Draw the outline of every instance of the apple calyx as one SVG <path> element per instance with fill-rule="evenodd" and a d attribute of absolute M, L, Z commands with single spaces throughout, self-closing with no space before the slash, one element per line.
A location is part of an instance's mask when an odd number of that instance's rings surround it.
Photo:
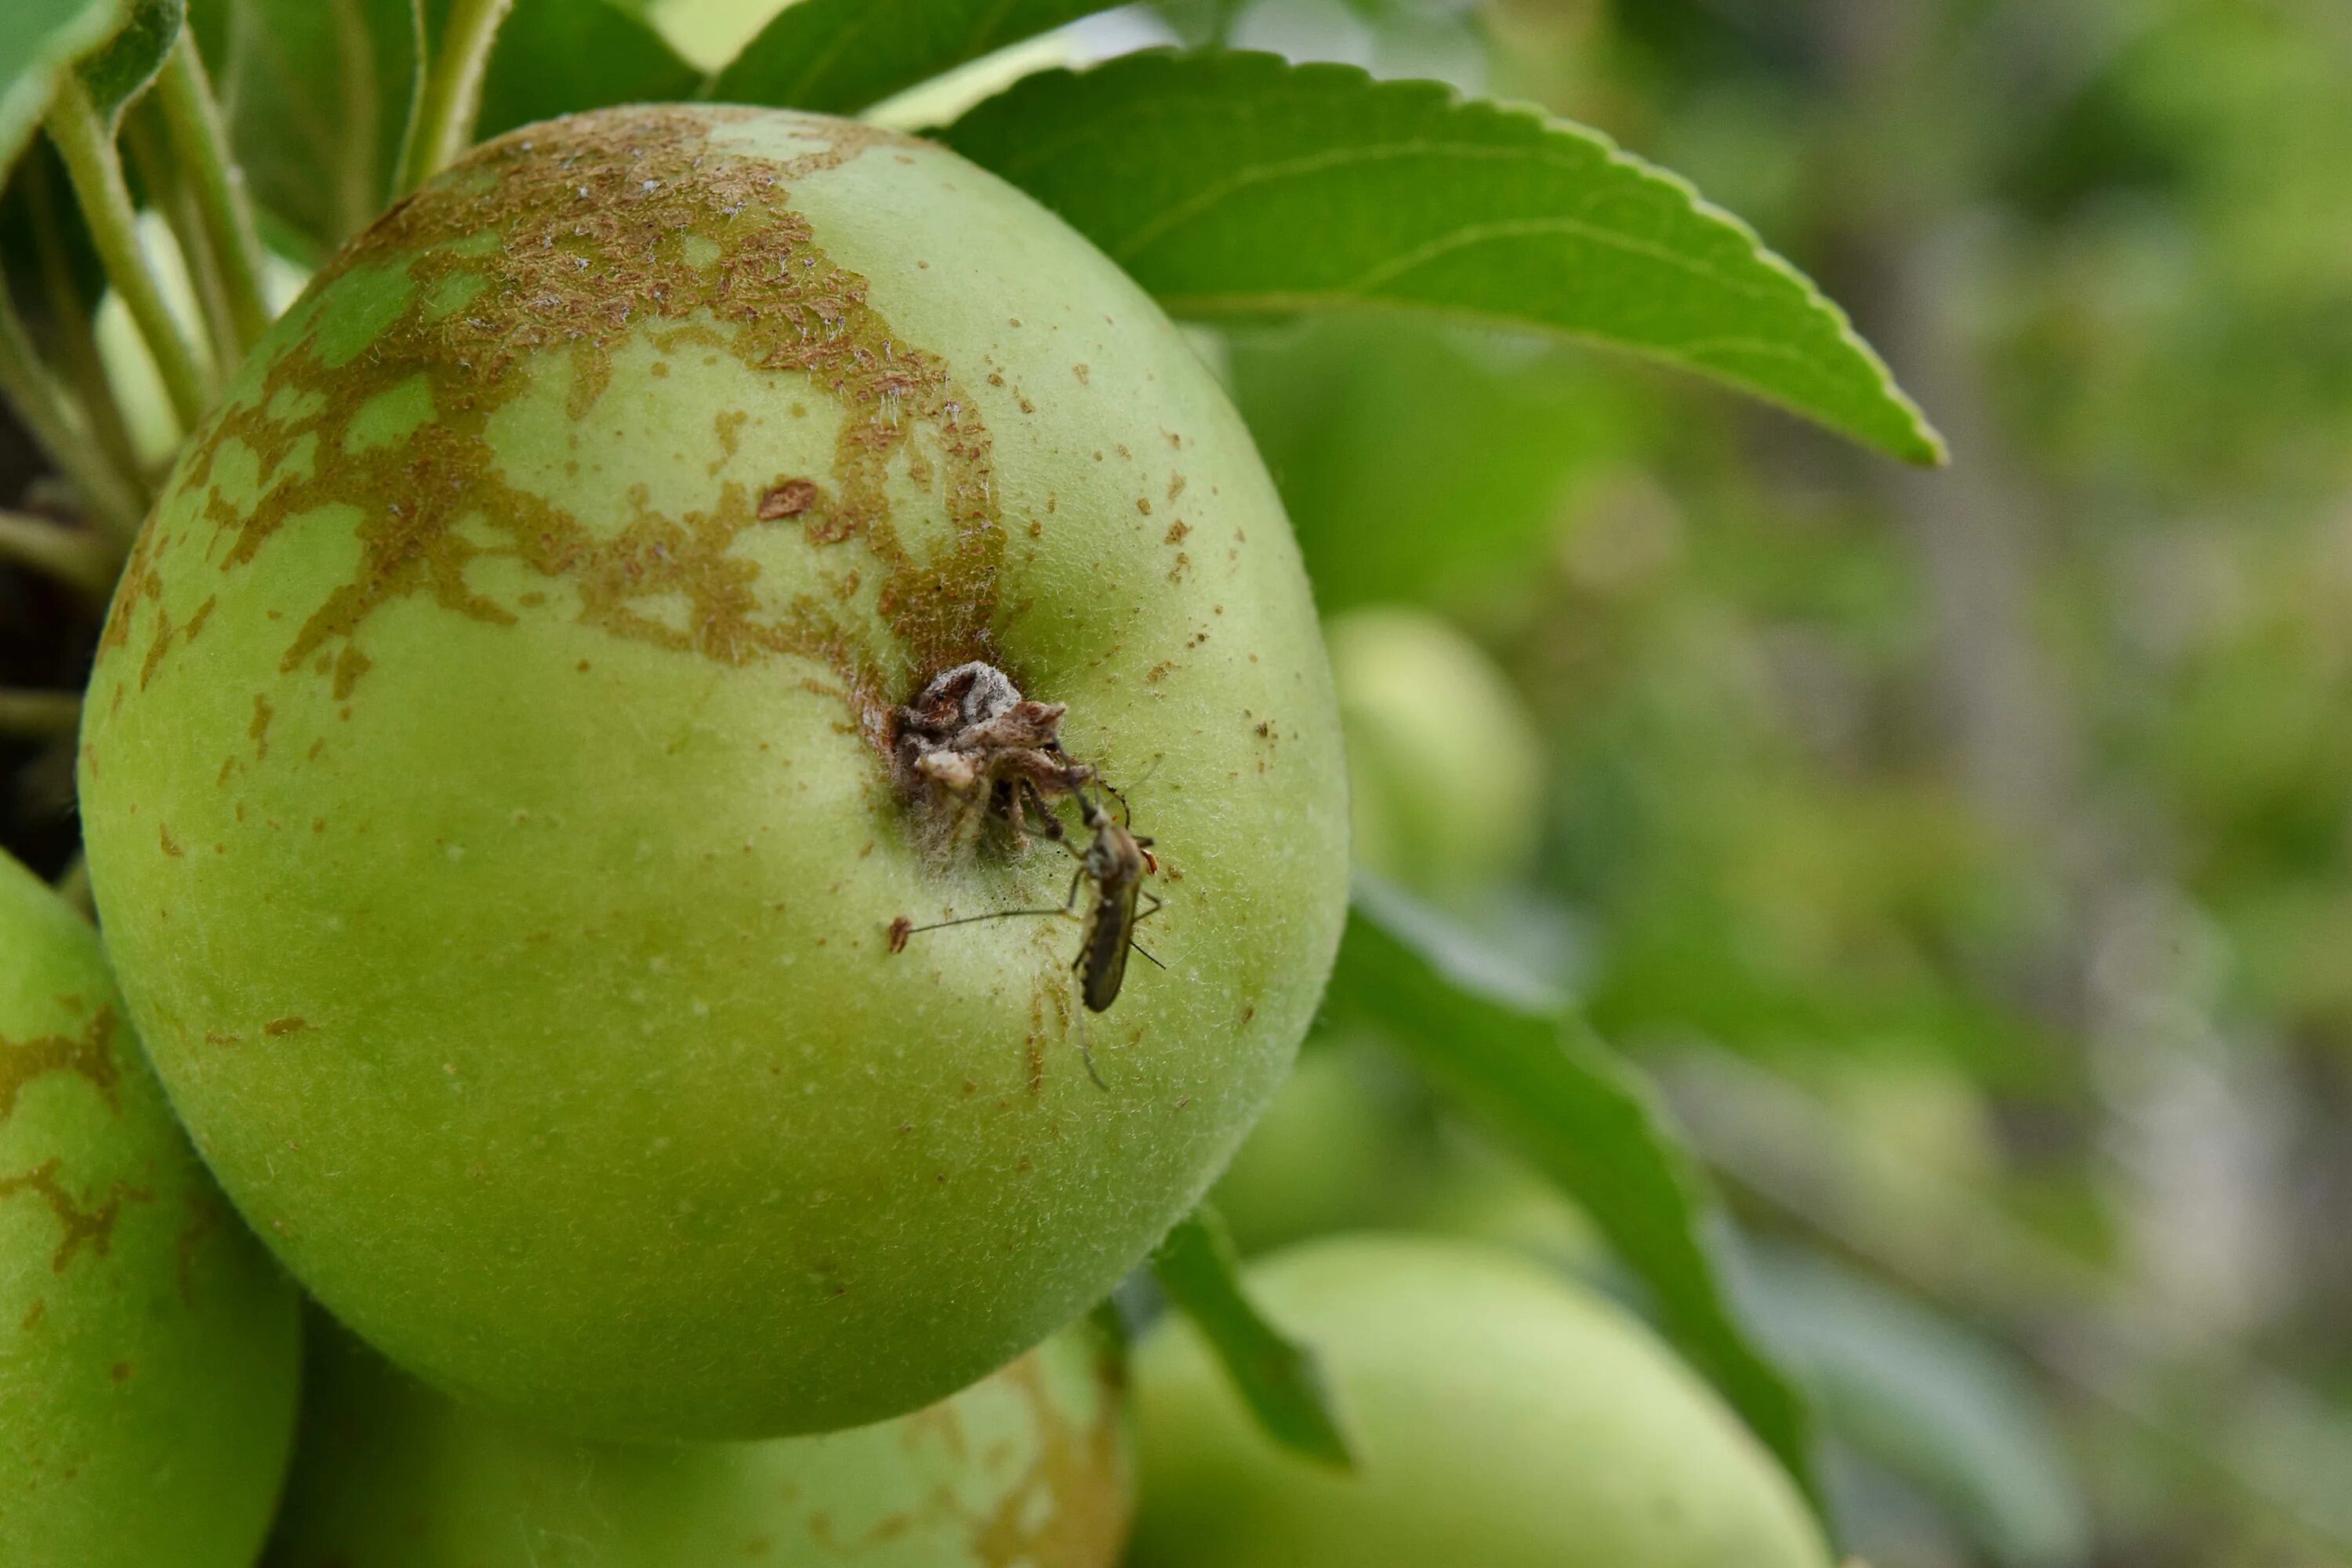
<path fill-rule="evenodd" d="M 1006 673 L 984 661 L 970 661 L 939 673 L 929 680 L 912 704 L 897 710 L 893 754 L 893 780 L 917 815 L 919 839 L 933 855 L 942 857 L 969 845 L 992 824 L 1003 831 L 1014 850 L 1025 847 L 1032 813 L 1049 837 L 1058 837 L 1051 803 L 1075 794 L 1094 776 L 1094 770 L 1069 758 L 1061 748 L 1058 730 L 1068 706 L 1026 700 Z"/>

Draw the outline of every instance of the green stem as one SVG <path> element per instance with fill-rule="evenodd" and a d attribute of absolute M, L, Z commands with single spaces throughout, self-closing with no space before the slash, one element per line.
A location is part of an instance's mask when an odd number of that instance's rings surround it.
<path fill-rule="evenodd" d="M 183 426 L 192 430 L 201 420 L 210 400 L 209 388 L 194 347 L 172 312 L 139 244 L 135 214 L 114 140 L 78 75 L 68 72 L 61 83 L 45 123 L 64 161 L 111 285 L 125 302 L 147 342 Z"/>
<path fill-rule="evenodd" d="M 401 155 L 395 192 L 404 195 L 460 156 L 470 142 L 491 50 L 512 0 L 451 0 L 438 54 L 425 69 Z"/>
<path fill-rule="evenodd" d="M 170 150 L 160 110 L 152 95 L 142 99 L 123 116 L 118 140 L 144 188 L 148 209 L 162 217 L 169 227 L 194 301 L 205 345 L 210 346 L 214 365 L 233 364 L 237 357 L 236 329 L 193 194 Z"/>
<path fill-rule="evenodd" d="M 79 692 L 38 691 L 0 688 L 0 734 L 24 738 L 48 739 L 72 735 L 79 728 L 82 701 Z"/>
<path fill-rule="evenodd" d="M 122 552 L 114 542 L 99 534 L 23 513 L 0 510 L 0 559 L 10 559 L 102 597 L 110 588 L 122 563 Z"/>
<path fill-rule="evenodd" d="M 266 330 L 271 318 L 264 280 L 262 252 L 249 200 L 192 32 L 184 28 L 157 77 L 154 90 L 169 130 L 171 142 L 198 209 L 217 277 L 226 300 L 236 333 L 235 353 L 224 357 L 225 374 Z"/>
<path fill-rule="evenodd" d="M 109 379 L 92 331 L 93 301 L 86 300 L 68 253 L 61 226 L 67 208 L 50 179 L 47 154 L 41 153 L 25 159 L 27 204 L 38 264 L 62 368 L 80 400 L 81 411 L 107 461 L 121 473 L 142 479 L 140 460 L 112 384 Z"/>
<path fill-rule="evenodd" d="M 0 388 L 36 440 L 80 492 L 84 503 L 125 542 L 137 531 L 145 505 L 135 484 L 107 462 L 67 395 L 39 360 L 5 290 L 0 288 Z"/>

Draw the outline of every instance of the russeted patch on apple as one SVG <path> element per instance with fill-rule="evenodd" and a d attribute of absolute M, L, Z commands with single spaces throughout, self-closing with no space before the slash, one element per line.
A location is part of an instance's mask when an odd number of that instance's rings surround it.
<path fill-rule="evenodd" d="M 1334 953 L 1345 908 L 1346 791 L 1331 686 L 1294 542 L 1245 430 L 1186 342 L 1117 268 L 1029 199 L 942 150 L 856 123 L 778 111 L 675 107 L 613 110 L 532 127 L 482 147 L 353 240 L 270 333 L 179 465 L 125 575 L 93 677 L 79 771 L 92 875 L 128 1002 L 194 1139 L 254 1227 L 326 1306 L 398 1362 L 454 1393 L 548 1427 L 611 1437 L 746 1438 L 842 1427 L 917 1409 L 997 1368 L 1100 1297 L 1197 1198 L 1286 1072 Z M 1071 921 L 1010 918 L 926 931 L 893 953 L 892 929 L 1062 900 L 1082 835 L 930 832 L 893 773 L 898 717 L 940 674 L 978 661 L 1062 714 L 1054 738 L 1155 842 L 1159 915 L 1113 1008 L 1081 1007 Z"/>
<path fill-rule="evenodd" d="M 25 868 L 0 852 L 0 1563 L 80 1568 L 249 1568 L 268 1530 L 293 1436 L 300 1343 L 298 1297 L 232 1215 L 186 1144 L 126 1022 L 96 931 Z"/>
<path fill-rule="evenodd" d="M 665 1445 L 601 1444 L 550 1436 L 463 1405 L 399 1373 L 329 1323 L 316 1326 L 305 1363 L 301 1436 L 264 1568 L 487 1568 L 498 1564 L 634 1568 L 716 1568 L 722 1564 L 786 1564 L 807 1568 L 1115 1568 L 1130 1523 L 1133 1461 L 1120 1364 L 1082 1323 L 934 1407 L 854 1431 L 745 1443 Z"/>

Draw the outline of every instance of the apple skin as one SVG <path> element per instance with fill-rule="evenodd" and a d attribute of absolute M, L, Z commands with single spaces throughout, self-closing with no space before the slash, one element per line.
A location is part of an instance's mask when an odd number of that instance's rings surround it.
<path fill-rule="evenodd" d="M 301 1327 L 296 1293 L 235 1217 L 184 1139 L 131 1034 L 94 931 L 22 866 L 0 853 L 0 1563 L 99 1568 L 248 1568 L 266 1531 L 291 1446 Z"/>
<path fill-rule="evenodd" d="M 1199 1197 L 1281 1080 L 1318 999 L 1345 915 L 1347 806 L 1336 704 L 1303 571 L 1275 492 L 1234 412 L 1179 334 L 1124 274 L 1028 198 L 939 148 L 851 121 L 707 105 L 610 110 L 529 128 L 481 147 L 352 242 L 262 342 L 173 475 L 125 573 L 91 681 L 79 767 L 91 876 L 130 1009 L 197 1146 L 257 1232 L 340 1321 L 445 1391 L 548 1427 L 613 1439 L 744 1439 L 835 1429 L 908 1413 L 976 1381 L 1096 1302 Z M 1057 904 L 1074 862 L 1050 841 L 931 855 L 886 765 L 894 712 L 938 672 L 973 658 L 996 664 L 1033 700 L 1069 704 L 1062 742 L 1125 793 L 1166 900 L 1112 1010 L 1082 1021 L 1073 988 L 1074 923 L 1006 919 L 886 942 L 891 923 Z M 1082 1026 L 1107 1088 L 1079 1065 Z"/>
<path fill-rule="evenodd" d="M 261 1568 L 488 1568 L 523 1562 L 544 1568 L 699 1568 L 738 1563 L 846 1568 L 1114 1568 L 1131 1517 L 1132 1455 L 1116 1371 L 1087 1328 L 1072 1329 L 936 1407 L 856 1431 L 748 1443 L 640 1446 L 588 1443 L 545 1435 L 461 1405 L 396 1370 L 331 1323 L 319 1321 L 311 1333 L 300 1441 L 279 1524 Z"/>
<path fill-rule="evenodd" d="M 1129 1568 L 1424 1568 L 1436 1563 L 1528 1568 L 1829 1568 L 1829 1556 L 1794 1488 L 1730 1412 L 1633 1318 L 1568 1281 L 1508 1254 L 1462 1242 L 1370 1234 L 1308 1243 L 1251 1267 L 1249 1289 L 1272 1319 L 1317 1351 L 1360 1459 L 1356 1471 L 1342 1475 L 1278 1448 L 1256 1428 L 1191 1327 L 1165 1321 L 1144 1341 L 1134 1363 L 1142 1499 Z"/>

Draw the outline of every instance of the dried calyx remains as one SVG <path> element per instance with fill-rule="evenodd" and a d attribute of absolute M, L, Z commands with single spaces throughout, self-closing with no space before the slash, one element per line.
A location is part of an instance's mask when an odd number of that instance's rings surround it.
<path fill-rule="evenodd" d="M 915 810 L 926 847 L 942 857 L 971 842 L 992 821 L 1004 829 L 1015 851 L 1024 847 L 1032 828 L 1056 841 L 1063 837 L 1062 823 L 1053 813 L 1052 803 L 1077 793 L 1096 777 L 1095 769 L 1065 754 L 1057 733 L 1067 705 L 1027 700 L 1007 675 L 992 665 L 973 660 L 935 675 L 911 704 L 899 710 L 892 758 L 895 783 Z"/>

